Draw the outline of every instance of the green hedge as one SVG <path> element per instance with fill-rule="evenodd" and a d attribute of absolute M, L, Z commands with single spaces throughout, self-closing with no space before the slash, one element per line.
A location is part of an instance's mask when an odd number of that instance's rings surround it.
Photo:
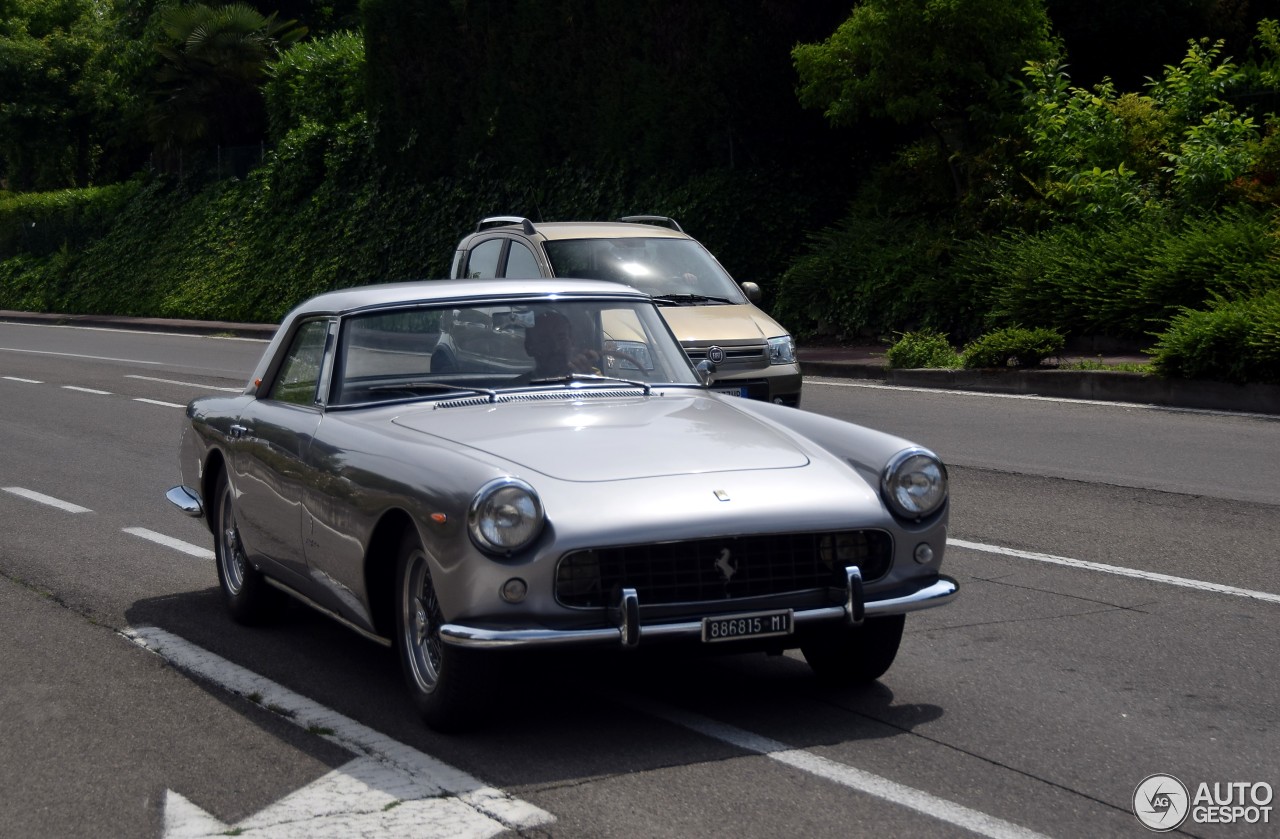
<path fill-rule="evenodd" d="M 43 253 L 23 252 L 0 264 L 0 307 L 44 311 L 270 322 L 307 297 L 326 290 L 369 283 L 446 275 L 458 240 L 485 215 L 514 213 L 537 219 L 608 219 L 635 212 L 671 215 L 710 248 L 733 273 L 770 289 L 824 206 L 817 192 L 798 190 L 793 176 L 771 172 L 719 171 L 673 184 L 566 165 L 547 172 L 515 171 L 474 164 L 461 174 L 421 183 L 403 180 L 384 169 L 373 152 L 373 128 L 359 115 L 335 129 L 304 119 L 247 179 L 211 182 L 158 179 L 121 188 L 107 232 L 83 246 Z"/>
<path fill-rule="evenodd" d="M 135 196 L 141 184 L 138 180 L 107 186 L 39 193 L 0 193 L 0 260 L 20 254 L 48 255 L 65 248 L 78 249 L 105 232 L 113 225 L 121 208 Z"/>

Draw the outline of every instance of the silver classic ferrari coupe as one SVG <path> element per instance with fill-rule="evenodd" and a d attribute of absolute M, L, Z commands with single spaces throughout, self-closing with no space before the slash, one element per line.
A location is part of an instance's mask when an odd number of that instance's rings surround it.
<path fill-rule="evenodd" d="M 361 287 L 317 296 L 287 315 L 241 395 L 200 397 L 188 405 L 179 454 L 181 482 L 167 496 L 184 513 L 205 518 L 213 534 L 219 583 L 232 618 L 249 625 L 272 618 L 286 593 L 397 652 L 410 693 L 429 726 L 449 730 L 472 722 L 503 677 L 503 649 L 594 646 L 620 649 L 682 644 L 716 652 L 800 650 L 819 678 L 848 683 L 880 678 L 896 658 L 906 613 L 950 601 L 958 584 L 940 573 L 948 515 L 947 470 L 933 453 L 897 437 L 801 410 L 714 393 L 716 346 L 695 369 L 648 295 L 608 281 L 436 281 Z"/>

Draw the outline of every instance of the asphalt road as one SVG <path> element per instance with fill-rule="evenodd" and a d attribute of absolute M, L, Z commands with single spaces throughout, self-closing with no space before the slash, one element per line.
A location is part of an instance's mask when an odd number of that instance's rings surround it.
<path fill-rule="evenodd" d="M 1144 836 L 1131 804 L 1138 783 L 1158 772 L 1225 794 L 1227 783 L 1280 785 L 1279 699 L 1280 419 L 882 388 L 864 382 L 809 380 L 804 407 L 893 431 L 935 448 L 950 464 L 954 503 L 946 567 L 963 585 L 954 605 L 910 616 L 898 663 L 870 690 L 821 688 L 796 656 L 675 661 L 641 655 L 514 660 L 505 710 L 487 729 L 462 737 L 437 736 L 415 719 L 391 653 L 298 606 L 272 627 L 251 631 L 232 624 L 219 602 L 208 531 L 169 508 L 162 493 L 176 481 L 175 453 L 184 402 L 214 388 L 239 388 L 263 347 L 262 342 L 0 323 L 0 665 L 0 837 L 209 835 L 284 836 L 553 836 L 557 837 Z M 1183 835 L 1275 836 L 1276 812 L 1266 824 L 1183 823 Z M 1262 818 L 1261 786 L 1247 786 L 1245 817 Z"/>

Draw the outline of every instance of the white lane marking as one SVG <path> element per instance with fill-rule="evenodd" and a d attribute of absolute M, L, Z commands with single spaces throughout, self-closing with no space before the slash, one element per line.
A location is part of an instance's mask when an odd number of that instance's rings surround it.
<path fill-rule="evenodd" d="M 126 374 L 125 378 L 189 387 L 198 389 L 234 393 L 240 393 L 245 389 L 242 387 L 218 387 L 197 383 L 174 380 L 131 374 Z"/>
<path fill-rule="evenodd" d="M 638 710 L 747 751 L 757 753 L 784 764 L 858 791 L 994 839 L 1045 839 L 1042 834 L 914 788 L 751 732 L 679 709 L 628 697 L 622 701 Z"/>
<path fill-rule="evenodd" d="M 0 321 L 0 326 L 9 327 L 23 327 L 37 329 L 70 329 L 70 330 L 141 334 L 164 337 L 188 339 L 195 338 L 206 338 L 217 340 L 268 343 L 269 338 L 246 337 L 224 334 L 197 334 L 120 326 L 91 326 L 72 324 L 53 324 L 25 323 L 14 321 Z"/>
<path fill-rule="evenodd" d="M 133 401 L 160 406 L 185 409 L 187 405 L 168 402 L 146 398 L 134 398 Z"/>
<path fill-rule="evenodd" d="M 1280 418 L 1276 414 L 1178 407 L 1163 405 L 1077 398 L 1052 397 L 1024 394 L 1014 394 L 993 392 L 907 386 L 864 382 L 836 381 L 828 379 L 804 377 L 804 383 L 820 386 L 885 390 L 927 394 L 939 394 L 980 398 L 1017 400 L 1146 410 L 1163 412 L 1252 418 L 1276 421 Z"/>
<path fill-rule="evenodd" d="M 63 500 L 21 487 L 4 487 L 3 490 L 10 493 L 42 504 L 73 513 L 89 513 L 93 510 Z"/>
<path fill-rule="evenodd" d="M 121 635 L 181 668 L 273 710 L 292 723 L 361 756 L 239 824 L 245 834 L 264 838 L 306 836 L 334 837 L 395 835 L 487 838 L 505 830 L 520 831 L 554 823 L 554 816 L 431 756 L 410 747 L 157 627 L 124 629 Z M 176 793 L 167 792 L 164 836 L 228 836 L 229 828 Z"/>
<path fill-rule="evenodd" d="M 1280 594 L 1251 590 L 1204 581 L 1059 556 L 966 541 L 952 538 L 947 540 L 947 544 L 966 549 L 1118 575 L 1193 589 L 1271 602 L 1280 603 Z"/>
<path fill-rule="evenodd" d="M 111 392 L 92 388 L 67 385 L 63 385 L 62 388 L 67 390 L 92 394 L 97 395 L 112 395 Z"/>
<path fill-rule="evenodd" d="M 121 358 L 82 354 L 48 351 L 44 351 L 7 347 L 0 347 L 0 351 L 20 353 L 45 355 L 101 361 L 123 362 L 135 364 L 150 365 L 160 365 L 164 362 Z"/>
<path fill-rule="evenodd" d="M 135 527 L 123 528 L 123 532 L 181 552 L 202 559 L 211 560 L 215 558 L 214 553 L 207 549 L 145 528 Z"/>
<path fill-rule="evenodd" d="M 44 382 L 42 381 L 10 376 L 2 376 L 3 379 L 16 382 L 34 384 L 44 384 Z"/>

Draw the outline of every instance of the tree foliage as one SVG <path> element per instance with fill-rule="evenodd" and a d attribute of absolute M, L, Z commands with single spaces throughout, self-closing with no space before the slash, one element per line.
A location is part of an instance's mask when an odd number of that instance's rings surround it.
<path fill-rule="evenodd" d="M 278 21 L 274 14 L 264 15 L 243 2 L 216 7 L 199 4 L 166 8 L 160 17 L 169 42 L 156 47 L 164 61 L 158 74 L 161 97 L 149 120 L 153 138 L 163 150 L 199 145 L 235 145 L 260 141 L 266 135 L 266 116 L 260 85 L 266 75 L 268 62 L 308 31 L 294 21 Z"/>

